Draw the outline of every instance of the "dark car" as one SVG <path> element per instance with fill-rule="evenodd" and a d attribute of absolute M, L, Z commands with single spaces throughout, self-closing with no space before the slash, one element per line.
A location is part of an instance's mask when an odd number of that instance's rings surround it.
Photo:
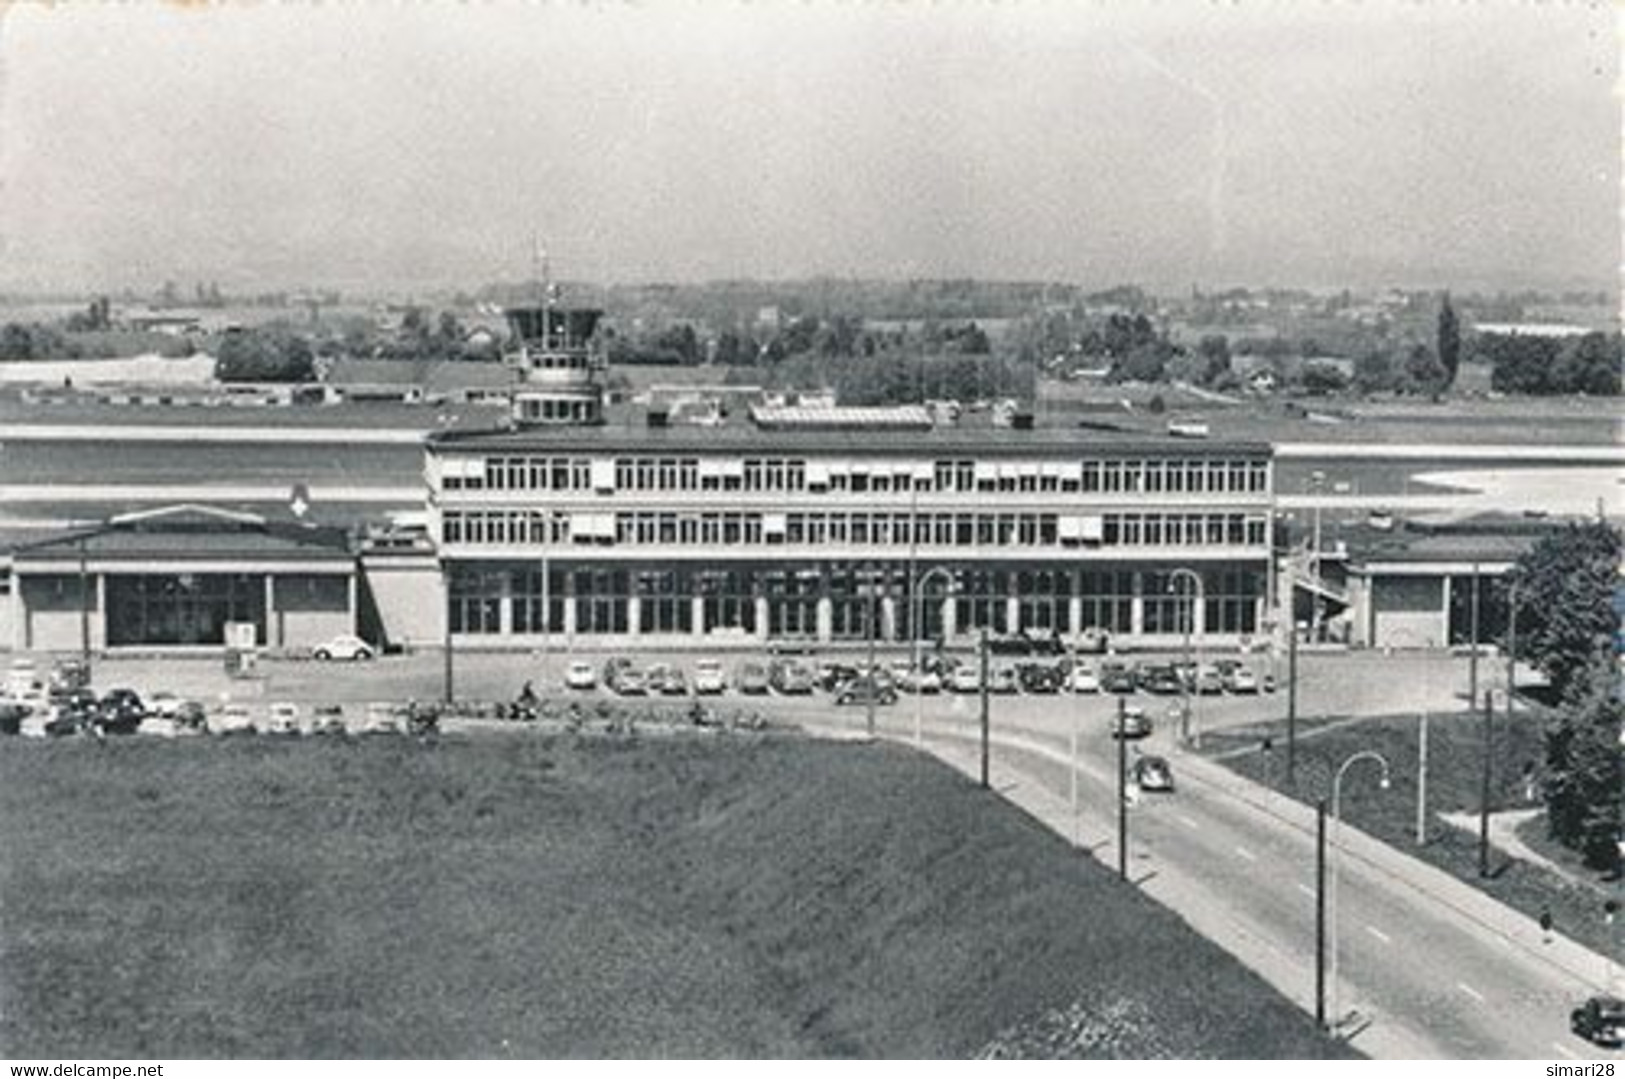
<path fill-rule="evenodd" d="M 878 705 L 891 705 L 896 703 L 898 696 L 895 687 L 865 676 L 852 679 L 837 689 L 834 700 L 836 705 L 867 704 L 872 700 Z"/>
<path fill-rule="evenodd" d="M 1024 664 L 1017 670 L 1022 690 L 1030 694 L 1052 694 L 1060 692 L 1066 676 L 1060 667 L 1046 664 Z"/>
<path fill-rule="evenodd" d="M 770 689 L 770 680 L 768 670 L 760 663 L 752 661 L 743 664 L 737 674 L 736 685 L 740 693 L 750 695 L 758 695 L 767 694 Z"/>
<path fill-rule="evenodd" d="M 1100 687 L 1104 692 L 1119 694 L 1133 694 L 1137 688 L 1137 681 L 1134 671 L 1125 665 L 1116 663 L 1108 663 L 1101 666 L 1099 679 Z"/>
<path fill-rule="evenodd" d="M 1143 790 L 1173 792 L 1175 788 L 1171 766 L 1165 758 L 1148 754 L 1137 759 L 1133 769 L 1133 776 L 1136 783 Z"/>
<path fill-rule="evenodd" d="M 1599 1046 L 1620 1047 L 1625 1044 L 1625 1000 L 1609 996 L 1593 996 L 1571 1012 L 1571 1029 L 1574 1033 Z"/>
<path fill-rule="evenodd" d="M 1180 694 L 1185 691 L 1186 686 L 1177 669 L 1170 665 L 1155 665 L 1146 667 L 1142 672 L 1141 684 L 1150 693 L 1162 695 Z"/>
<path fill-rule="evenodd" d="M 147 708 L 135 691 L 127 688 L 116 688 L 107 692 L 97 704 L 95 722 L 104 733 L 124 734 L 133 733 L 147 714 Z"/>
<path fill-rule="evenodd" d="M 827 692 L 834 692 L 842 685 L 857 677 L 860 671 L 854 666 L 830 662 L 820 666 L 817 680 L 818 686 Z"/>
<path fill-rule="evenodd" d="M 1124 710 L 1120 717 L 1114 716 L 1112 720 L 1112 736 L 1136 739 L 1149 736 L 1152 731 L 1152 722 L 1139 707 L 1129 707 Z"/>

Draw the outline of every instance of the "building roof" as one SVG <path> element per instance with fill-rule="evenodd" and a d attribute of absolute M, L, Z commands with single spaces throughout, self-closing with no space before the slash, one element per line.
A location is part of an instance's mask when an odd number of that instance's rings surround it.
<path fill-rule="evenodd" d="M 474 387 L 480 388 L 506 386 L 517 382 L 512 368 L 500 362 L 469 360 L 450 361 L 434 360 L 399 360 L 340 358 L 333 360 L 324 377 L 326 384 L 341 386 L 420 386 L 429 391 Z"/>
<path fill-rule="evenodd" d="M 1566 526 L 1567 519 L 1517 516 L 1499 513 L 1489 513 L 1443 522 L 1406 521 L 1387 531 L 1367 526 L 1350 529 L 1344 535 L 1352 560 L 1357 563 L 1428 562 L 1480 562 L 1501 563 L 1514 561 L 1541 539 Z"/>
<path fill-rule="evenodd" d="M 192 504 L 186 504 L 118 516 L 98 526 L 70 531 L 20 545 L 13 552 L 14 563 L 84 558 L 97 559 L 217 559 L 236 558 L 306 560 L 346 558 L 351 554 L 348 536 L 343 530 L 305 524 L 269 522 L 255 515 Z"/>
<path fill-rule="evenodd" d="M 1072 453 L 1103 449 L 1116 453 L 1162 453 L 1187 457 L 1231 455 L 1269 455 L 1272 449 L 1267 441 L 1182 440 L 1161 433 L 1048 426 L 1025 429 L 968 423 L 944 424 L 926 429 L 843 429 L 803 428 L 765 431 L 745 417 L 732 415 L 721 425 L 652 427 L 636 423 L 435 432 L 425 440 L 431 452 L 586 452 L 597 451 L 646 453 L 765 452 L 929 453 L 1004 456 Z"/>

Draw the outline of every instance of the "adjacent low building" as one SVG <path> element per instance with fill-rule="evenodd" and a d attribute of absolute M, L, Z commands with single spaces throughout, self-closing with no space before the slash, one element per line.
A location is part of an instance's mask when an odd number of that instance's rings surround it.
<path fill-rule="evenodd" d="M 70 652 L 81 650 L 223 648 L 235 631 L 262 648 L 304 650 L 339 633 L 353 632 L 357 621 L 358 589 L 357 561 L 344 531 L 292 523 L 273 523 L 252 515 L 194 504 L 119 516 L 99 525 L 16 547 L 9 556 L 10 647 L 15 651 Z"/>

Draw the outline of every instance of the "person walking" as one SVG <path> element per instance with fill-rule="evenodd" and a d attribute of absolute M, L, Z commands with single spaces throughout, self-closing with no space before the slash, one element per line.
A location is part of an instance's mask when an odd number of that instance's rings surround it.
<path fill-rule="evenodd" d="M 1539 917 L 1539 921 L 1543 936 L 1543 943 L 1548 945 L 1552 943 L 1553 937 L 1553 918 L 1548 906 L 1543 905 Z"/>

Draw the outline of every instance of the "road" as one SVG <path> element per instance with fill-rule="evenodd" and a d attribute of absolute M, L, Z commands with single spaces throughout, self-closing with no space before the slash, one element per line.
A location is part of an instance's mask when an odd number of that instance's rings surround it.
<path fill-rule="evenodd" d="M 1441 893 L 1432 869 L 1374 843 L 1348 829 L 1344 836 L 1337 937 L 1341 943 L 1341 971 L 1333 1017 L 1358 1049 L 1380 1058 L 1611 1059 L 1568 1033 L 1566 1016 L 1576 1001 L 1606 982 L 1607 968 L 1599 957 L 1588 980 L 1561 966 L 1525 919 L 1488 900 Z M 1145 794 L 1130 810 L 1129 873 L 1138 885 L 1242 960 L 1306 1010 L 1314 1008 L 1315 866 L 1313 812 L 1176 751 L 1160 737 L 1154 750 L 1173 757 L 1180 788 L 1175 795 Z M 1001 726 L 993 741 L 992 785 L 1063 834 L 1072 833 L 1105 864 L 1116 865 L 1115 745 L 1104 722 L 1086 722 L 1079 753 L 1079 816 L 1074 823 L 1069 807 L 1069 739 L 1051 723 L 1042 728 Z M 968 719 L 926 724 L 925 747 L 974 775 L 977 730 Z M 910 717 L 884 709 L 881 734 L 910 740 Z M 1345 783 L 1376 781 L 1374 776 L 1351 772 Z M 1251 787 L 1250 798 L 1237 797 L 1237 787 Z M 861 711 L 844 725 L 861 723 Z"/>

